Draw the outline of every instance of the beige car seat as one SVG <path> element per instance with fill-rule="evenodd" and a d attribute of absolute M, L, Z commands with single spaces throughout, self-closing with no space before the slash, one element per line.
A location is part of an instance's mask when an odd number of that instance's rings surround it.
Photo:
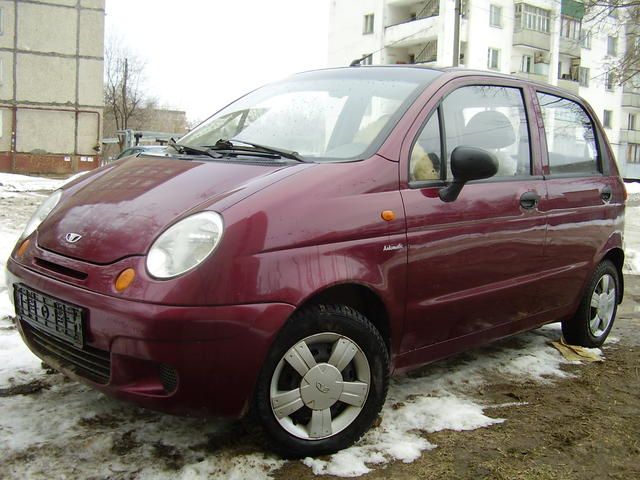
<path fill-rule="evenodd" d="M 517 159 L 513 157 L 501 149 L 511 146 L 516 142 L 516 136 L 512 123 L 503 113 L 496 111 L 482 111 L 473 116 L 466 125 L 464 131 L 460 145 L 479 147 L 484 149 L 495 155 L 499 165 L 496 176 L 512 176 L 517 174 Z"/>

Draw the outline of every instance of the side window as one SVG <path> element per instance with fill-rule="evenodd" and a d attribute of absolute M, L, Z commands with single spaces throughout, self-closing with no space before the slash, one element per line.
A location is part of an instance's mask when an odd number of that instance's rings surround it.
<path fill-rule="evenodd" d="M 411 151 L 409 177 L 411 181 L 418 181 L 437 180 L 441 178 L 441 152 L 440 133 L 438 116 L 438 112 L 435 111 L 420 133 Z"/>
<path fill-rule="evenodd" d="M 450 162 L 451 152 L 458 146 L 471 146 L 483 148 L 496 156 L 498 162 L 497 177 L 507 177 L 529 175 L 531 171 L 529 132 L 522 93 L 518 88 L 484 85 L 479 85 L 459 88 L 446 97 L 442 104 L 446 137 L 446 150 L 447 178 L 451 179 Z"/>
<path fill-rule="evenodd" d="M 583 108 L 576 102 L 545 93 L 537 93 L 538 100 L 542 111 L 548 151 L 550 174 L 572 173 L 598 173 L 598 154 L 593 123 Z"/>

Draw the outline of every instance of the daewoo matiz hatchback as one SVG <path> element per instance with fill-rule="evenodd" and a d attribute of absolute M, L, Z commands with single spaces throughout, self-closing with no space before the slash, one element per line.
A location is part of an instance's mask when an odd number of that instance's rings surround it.
<path fill-rule="evenodd" d="M 489 341 L 560 320 L 566 341 L 590 347 L 601 345 L 610 332 L 622 293 L 624 189 L 609 144 L 592 109 L 582 99 L 553 87 L 481 72 L 396 66 L 346 68 L 307 72 L 253 91 L 215 114 L 160 155 L 144 153 L 107 165 L 53 193 L 33 215 L 8 262 L 8 279 L 15 303 L 18 326 L 29 349 L 58 370 L 107 394 L 167 413 L 237 417 L 253 413 L 278 452 L 289 457 L 328 453 L 352 444 L 370 427 L 384 403 L 389 376 Z"/>

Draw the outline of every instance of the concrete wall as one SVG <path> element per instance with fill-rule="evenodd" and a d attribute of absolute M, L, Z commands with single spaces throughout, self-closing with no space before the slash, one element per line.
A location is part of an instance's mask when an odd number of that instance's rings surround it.
<path fill-rule="evenodd" d="M 0 114 L 0 171 L 65 173 L 94 167 L 100 163 L 100 152 L 95 148 L 100 146 L 103 106 L 104 0 L 0 0 L 2 21 L 0 37 Z"/>

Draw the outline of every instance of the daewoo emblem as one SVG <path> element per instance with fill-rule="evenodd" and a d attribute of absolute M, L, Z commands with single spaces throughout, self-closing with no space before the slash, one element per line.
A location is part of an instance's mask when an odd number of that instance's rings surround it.
<path fill-rule="evenodd" d="M 82 237 L 82 235 L 75 233 L 67 233 L 65 237 L 65 240 L 70 243 L 75 243 L 79 241 Z"/>
<path fill-rule="evenodd" d="M 316 382 L 316 388 L 322 393 L 326 393 L 329 391 L 329 387 L 324 386 L 321 382 Z"/>

